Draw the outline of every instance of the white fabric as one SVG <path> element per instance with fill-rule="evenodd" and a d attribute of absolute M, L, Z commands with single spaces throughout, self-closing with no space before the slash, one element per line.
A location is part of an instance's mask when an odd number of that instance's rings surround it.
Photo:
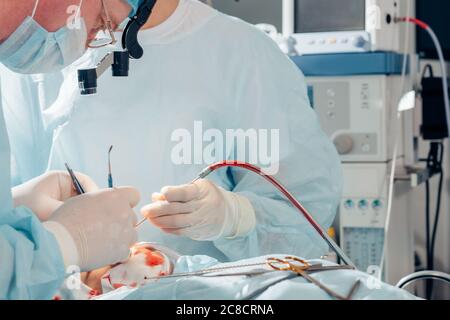
<path fill-rule="evenodd" d="M 103 275 L 101 280 L 103 293 L 109 292 L 122 286 L 136 287 L 140 287 L 150 282 L 156 282 L 157 277 L 171 274 L 173 267 L 169 258 L 163 252 L 149 252 L 144 250 L 136 251 L 136 247 L 133 247 L 130 258 L 126 261 L 118 265 L 112 267 L 107 273 Z"/>
<path fill-rule="evenodd" d="M 140 32 L 138 35 L 140 43 L 146 46 L 151 45 L 161 45 L 175 42 L 188 36 L 199 29 L 204 26 L 204 24 L 216 16 L 219 13 L 209 7 L 201 4 L 194 0 L 179 0 L 178 6 L 173 14 L 168 19 L 158 26 Z"/>

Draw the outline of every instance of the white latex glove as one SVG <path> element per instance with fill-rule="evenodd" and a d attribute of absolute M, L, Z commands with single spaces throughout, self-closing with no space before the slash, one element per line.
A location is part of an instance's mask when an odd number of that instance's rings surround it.
<path fill-rule="evenodd" d="M 12 189 L 12 193 L 15 207 L 23 206 L 27 207 L 33 211 L 40 221 L 47 221 L 53 212 L 62 205 L 64 201 L 77 195 L 70 177 L 68 173 L 63 171 L 51 171 L 29 181 Z M 75 173 L 78 179 L 84 188 L 86 192 L 91 192 L 99 189 L 90 177 L 80 173 Z"/>
<path fill-rule="evenodd" d="M 137 233 L 135 229 L 137 219 L 133 209 L 141 199 L 138 191 L 133 188 L 125 187 L 121 188 L 102 190 L 85 194 L 69 199 L 52 214 L 48 222 L 44 223 L 45 227 L 54 234 L 60 246 L 66 265 L 78 265 L 82 271 L 90 271 L 102 267 L 124 261 L 130 255 L 130 247 L 137 242 Z"/>
<path fill-rule="evenodd" d="M 206 241 L 213 241 L 222 238 L 235 238 L 244 236 L 254 228 L 256 219 L 253 207 L 248 199 L 235 193 L 224 190 L 208 180 L 201 179 L 193 184 L 170 187 L 164 187 L 160 193 L 155 193 L 152 197 L 155 202 L 146 206 L 141 209 L 142 215 L 149 219 L 151 223 L 168 233 L 185 236 L 195 240 Z"/>

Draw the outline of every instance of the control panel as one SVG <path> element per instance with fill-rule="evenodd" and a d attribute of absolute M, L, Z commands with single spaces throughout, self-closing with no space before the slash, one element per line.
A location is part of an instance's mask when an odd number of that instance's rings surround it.
<path fill-rule="evenodd" d="M 399 86 L 400 77 L 376 76 L 328 77 L 307 77 L 309 98 L 312 106 L 318 115 L 322 128 L 332 140 L 343 162 L 387 162 L 392 158 L 393 148 L 393 142 L 389 134 L 392 119 L 395 119 L 395 114 L 401 91 L 395 89 Z M 398 91 L 398 96 L 394 93 Z"/>
<path fill-rule="evenodd" d="M 310 54 L 327 54 L 331 52 L 334 53 L 361 52 L 371 51 L 371 37 L 370 33 L 363 31 L 357 32 L 324 32 L 319 35 L 314 33 L 308 34 L 297 34 L 293 36 L 296 41 L 296 51 L 303 55 Z"/>
<path fill-rule="evenodd" d="M 367 271 L 370 266 L 378 266 L 381 262 L 381 256 L 384 243 L 384 232 L 387 208 L 386 204 L 387 200 L 388 171 L 387 170 L 388 166 L 383 164 L 375 165 L 350 165 L 343 165 L 344 185 L 343 196 L 340 206 L 340 226 L 341 244 L 344 250 L 360 270 Z"/>
<path fill-rule="evenodd" d="M 389 246 L 385 255 L 385 280 L 394 285 L 404 274 L 405 270 L 414 271 L 412 232 L 409 222 L 408 195 L 409 184 L 398 183 L 394 192 L 394 199 L 388 234 L 386 235 L 386 225 L 390 163 L 343 163 L 344 190 L 339 209 L 339 234 L 341 247 L 355 264 L 359 270 L 366 272 L 379 270 L 384 244 L 385 236 L 387 236 Z"/>
<path fill-rule="evenodd" d="M 299 55 L 315 54 L 372 52 L 381 51 L 398 52 L 400 48 L 400 25 L 394 22 L 395 18 L 400 16 L 401 10 L 409 0 L 342 0 L 338 1 L 320 0 L 283 0 L 283 35 L 292 37 L 295 41 L 295 48 Z"/>
<path fill-rule="evenodd" d="M 381 258 L 384 242 L 384 228 L 344 228 L 345 240 L 344 244 L 343 244 L 345 252 L 352 260 L 359 270 L 366 272 L 370 270 L 371 266 L 379 266 Z"/>

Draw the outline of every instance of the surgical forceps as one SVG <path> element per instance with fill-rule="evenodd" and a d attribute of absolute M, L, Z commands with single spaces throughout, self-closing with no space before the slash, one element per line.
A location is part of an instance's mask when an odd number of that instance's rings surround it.
<path fill-rule="evenodd" d="M 79 195 L 86 193 L 85 190 L 82 185 L 79 181 L 71 168 L 68 164 L 69 163 L 65 163 L 65 166 L 72 180 L 73 185 L 75 189 Z M 108 186 L 109 188 L 113 188 L 113 179 L 111 171 L 111 152 L 113 148 L 112 144 L 108 151 Z"/>
<path fill-rule="evenodd" d="M 360 284 L 360 280 L 357 280 L 350 290 L 347 296 L 343 296 L 337 293 L 324 285 L 319 281 L 312 277 L 309 273 L 312 271 L 320 271 L 333 270 L 323 266 L 319 265 L 314 266 L 302 259 L 292 256 L 288 256 L 283 259 L 275 258 L 268 258 L 266 262 L 268 266 L 275 270 L 280 271 L 291 271 L 304 278 L 311 283 L 316 285 L 324 291 L 329 295 L 339 300 L 350 300 L 351 298 L 358 288 Z M 347 269 L 355 269 L 349 266 L 337 266 L 340 270 L 343 267 Z M 334 270 L 337 270 L 335 266 Z M 269 285 L 272 286 L 273 284 Z"/>
<path fill-rule="evenodd" d="M 65 166 L 72 180 L 73 186 L 76 191 L 77 191 L 78 195 L 80 195 L 86 193 L 85 190 L 82 185 L 77 178 L 73 171 L 66 162 L 65 165 Z"/>
<path fill-rule="evenodd" d="M 113 185 L 113 180 L 111 166 L 111 152 L 113 148 L 113 145 L 111 145 L 108 152 L 108 188 L 113 188 L 114 184 Z"/>

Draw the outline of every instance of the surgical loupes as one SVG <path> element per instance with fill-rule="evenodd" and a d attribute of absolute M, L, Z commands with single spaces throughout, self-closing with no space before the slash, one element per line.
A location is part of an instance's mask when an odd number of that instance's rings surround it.
<path fill-rule="evenodd" d="M 78 82 L 81 95 L 91 95 L 97 93 L 98 84 L 97 80 L 111 67 L 113 77 L 127 77 L 129 73 L 129 62 L 130 58 L 135 59 L 140 59 L 144 53 L 142 46 L 139 44 L 137 34 L 149 18 L 155 5 L 157 0 L 145 0 L 139 7 L 135 15 L 131 17 L 124 30 L 122 37 L 122 45 L 123 51 L 114 51 L 107 54 L 95 67 L 87 69 L 82 69 L 78 70 Z"/>

